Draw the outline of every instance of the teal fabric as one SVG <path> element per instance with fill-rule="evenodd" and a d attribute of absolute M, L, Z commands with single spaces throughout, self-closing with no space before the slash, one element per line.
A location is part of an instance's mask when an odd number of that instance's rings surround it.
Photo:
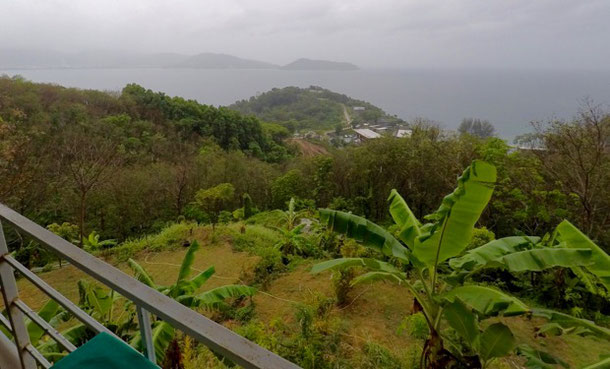
<path fill-rule="evenodd" d="M 70 354 L 55 364 L 51 369 L 159 369 L 159 367 L 151 362 L 141 354 L 121 340 L 106 333 L 102 332 Z"/>

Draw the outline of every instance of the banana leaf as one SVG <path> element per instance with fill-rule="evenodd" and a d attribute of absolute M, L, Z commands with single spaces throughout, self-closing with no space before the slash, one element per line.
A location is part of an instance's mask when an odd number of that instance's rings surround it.
<path fill-rule="evenodd" d="M 181 265 L 176 283 L 186 279 L 190 275 L 192 271 L 191 269 L 195 259 L 195 253 L 201 247 L 197 241 L 193 241 L 189 247 L 184 257 Z"/>
<path fill-rule="evenodd" d="M 58 303 L 51 299 L 36 313 L 46 322 L 50 322 L 53 317 L 57 314 L 60 308 Z M 36 346 L 45 333 L 43 329 L 34 322 L 28 318 L 26 321 L 26 328 L 32 345 Z"/>
<path fill-rule="evenodd" d="M 576 249 L 582 249 L 584 248 L 592 250 L 592 256 L 593 264 L 586 266 L 586 269 L 598 277 L 606 289 L 610 291 L 610 256 L 606 253 L 577 228 L 568 221 L 565 220 L 556 227 L 557 239 L 565 244 L 566 247 Z"/>
<path fill-rule="evenodd" d="M 473 312 L 459 298 L 455 298 L 453 302 L 444 307 L 443 313 L 446 321 L 471 347 L 475 347 L 478 343 L 480 332 L 478 325 L 477 319 Z"/>
<path fill-rule="evenodd" d="M 403 241 L 412 251 L 414 247 L 416 239 L 421 235 L 420 224 L 419 220 L 415 216 L 404 200 L 397 191 L 393 188 L 388 199 L 389 207 L 389 211 L 394 221 L 400 228 L 399 239 Z"/>
<path fill-rule="evenodd" d="M 589 320 L 574 317 L 570 315 L 548 309 L 543 309 L 535 308 L 531 310 L 533 316 L 541 317 L 546 319 L 550 322 L 559 324 L 562 328 L 584 328 L 591 332 L 591 334 L 601 338 L 610 339 L 610 329 L 598 326 L 593 322 Z"/>
<path fill-rule="evenodd" d="M 442 295 L 442 298 L 452 303 L 457 298 L 481 314 L 488 316 L 494 316 L 500 314 L 508 316 L 520 315 L 531 311 L 526 305 L 518 299 L 503 292 L 489 287 L 473 285 L 466 285 L 457 287 Z"/>
<path fill-rule="evenodd" d="M 383 253 L 384 255 L 394 257 L 406 263 L 410 263 L 410 251 L 404 246 L 386 230 L 378 225 L 364 218 L 349 213 L 327 209 L 320 209 L 320 216 L 321 223 L 325 224 L 333 231 L 337 233 L 343 234 L 360 242 L 365 246 L 375 249 Z"/>
<path fill-rule="evenodd" d="M 370 283 L 378 281 L 386 281 L 395 282 L 400 284 L 406 280 L 399 275 L 395 273 L 381 272 L 368 272 L 353 279 L 351 283 L 352 286 L 363 283 Z"/>
<path fill-rule="evenodd" d="M 465 255 L 458 258 L 450 259 L 449 264 L 453 269 L 470 270 L 506 255 L 516 252 L 531 249 L 540 239 L 539 237 L 523 236 L 512 236 L 491 241 L 481 246 L 468 251 Z"/>
<path fill-rule="evenodd" d="M 490 200 L 496 180 L 496 168 L 492 165 L 482 161 L 474 160 L 458 179 L 458 187 L 449 195 L 444 198 L 441 205 L 437 211 L 426 217 L 434 222 L 422 226 L 422 233 L 415 245 L 414 256 L 419 260 L 429 266 L 435 266 L 450 258 L 461 254 L 468 244 L 471 238 L 474 226 Z"/>
<path fill-rule="evenodd" d="M 214 266 L 212 266 L 207 269 L 203 271 L 188 281 L 182 281 L 178 284 L 182 290 L 182 294 L 191 294 L 197 291 L 215 272 Z"/>
<path fill-rule="evenodd" d="M 193 307 L 216 308 L 228 298 L 234 298 L 246 296 L 253 296 L 256 292 L 255 288 L 243 285 L 226 285 L 221 287 L 215 288 L 195 296 L 189 295 L 178 297 L 176 300 L 186 306 Z"/>
<path fill-rule="evenodd" d="M 481 359 L 487 361 L 493 358 L 502 357 L 507 355 L 514 349 L 516 341 L 514 336 L 510 328 L 502 323 L 494 323 L 486 328 L 480 336 L 478 348 Z"/>
<path fill-rule="evenodd" d="M 152 278 L 146 271 L 143 267 L 139 265 L 136 261 L 130 258 L 128 261 L 128 266 L 132 269 L 134 273 L 134 277 L 139 281 L 152 288 L 157 288 L 157 287 Z"/>
<path fill-rule="evenodd" d="M 527 359 L 526 366 L 529 369 L 551 369 L 556 368 L 556 365 L 560 365 L 565 368 L 569 368 L 568 364 L 562 360 L 548 353 L 543 351 L 537 350 L 526 344 L 522 344 L 518 346 L 516 351 L 519 356 L 522 356 Z"/>
<path fill-rule="evenodd" d="M 590 249 L 574 249 L 552 248 L 540 248 L 513 253 L 501 257 L 491 263 L 496 263 L 512 272 L 535 271 L 540 271 L 554 267 L 575 267 L 587 265 L 591 265 L 593 261 L 591 257 L 592 253 Z"/>

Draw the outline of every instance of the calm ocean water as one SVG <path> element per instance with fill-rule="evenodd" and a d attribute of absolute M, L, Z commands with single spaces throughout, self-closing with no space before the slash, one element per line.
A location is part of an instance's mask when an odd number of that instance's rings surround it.
<path fill-rule="evenodd" d="M 36 70 L 7 70 L 0 73 L 11 75 L 19 74 L 32 81 L 54 83 L 66 86 L 107 90 L 120 90 L 125 84 L 134 82 L 151 89 L 198 100 L 202 103 L 217 105 L 227 105 L 275 87 L 316 85 L 360 99 L 368 101 L 404 119 L 424 117 L 440 122 L 446 128 L 456 128 L 463 117 L 476 117 L 490 120 L 495 126 L 500 136 L 510 139 L 516 135 L 529 131 L 529 121 L 556 118 L 569 118 L 574 115 L 583 99 L 588 97 L 603 105 L 610 106 L 610 71 L 543 71 L 523 70 L 519 71 L 467 70 L 364 70 L 351 72 L 319 71 L 167 69 L 40 69 Z"/>

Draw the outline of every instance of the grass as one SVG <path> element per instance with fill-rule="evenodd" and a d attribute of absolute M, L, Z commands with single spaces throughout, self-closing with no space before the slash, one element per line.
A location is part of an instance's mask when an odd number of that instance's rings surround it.
<path fill-rule="evenodd" d="M 122 250 L 104 254 L 105 258 L 128 274 L 132 274 L 124 261 L 127 254 L 134 258 L 149 271 L 158 284 L 173 284 L 186 249 L 182 245 L 183 241 L 198 239 L 202 245 L 193 265 L 194 270 L 198 271 L 214 265 L 216 273 L 205 285 L 205 289 L 231 283 L 240 283 L 243 276 L 251 274 L 260 259 L 255 250 L 272 245 L 278 238 L 276 232 L 258 224 L 248 225 L 242 234 L 240 224 L 219 227 L 213 235 L 210 228 L 181 222 L 158 235 L 131 241 L 127 244 L 134 248 L 127 253 L 123 244 Z M 413 302 L 412 297 L 404 287 L 385 283 L 376 284 L 356 286 L 351 293 L 351 302 L 341 309 L 333 305 L 328 314 L 330 319 L 340 321 L 343 327 L 340 332 L 342 352 L 350 355 L 351 365 L 370 368 L 387 363 L 387 367 L 400 367 L 397 363 L 416 362 L 417 353 L 422 345 L 422 340 L 397 331 L 405 316 L 410 315 Z M 312 276 L 308 271 L 315 261 L 305 260 L 269 282 L 266 289 L 260 291 L 253 299 L 255 306 L 255 319 L 267 328 L 273 321 L 281 321 L 297 330 L 299 322 L 295 318 L 295 307 L 301 304 L 312 306 L 323 299 L 335 297 L 330 272 Z M 610 343 L 599 339 L 574 336 L 537 338 L 535 328 L 543 322 L 522 318 L 500 318 L 510 326 L 519 340 L 563 358 L 573 367 L 580 367 L 595 361 L 602 354 L 610 352 Z M 86 276 L 73 266 L 66 266 L 58 270 L 41 273 L 40 277 L 73 301 L 78 301 L 77 281 Z M 23 279 L 18 279 L 21 298 L 34 309 L 38 309 L 49 299 Z M 492 364 L 492 368 L 522 368 L 522 359 L 514 357 Z M 234 329 L 240 326 L 239 322 L 227 320 L 226 325 Z M 214 362 L 214 358 L 202 353 L 208 363 Z"/>

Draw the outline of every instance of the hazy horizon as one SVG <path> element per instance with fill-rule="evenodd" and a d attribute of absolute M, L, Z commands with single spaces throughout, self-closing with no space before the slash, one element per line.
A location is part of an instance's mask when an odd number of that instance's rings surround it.
<path fill-rule="evenodd" d="M 493 2 L 474 0 L 449 1 L 438 3 L 410 0 L 348 1 L 332 0 L 315 0 L 286 2 L 278 0 L 232 0 L 221 2 L 187 0 L 174 2 L 144 0 L 122 1 L 43 1 L 6 2 L 0 15 L 3 31 L 0 35 L 0 50 L 53 50 L 70 53 L 107 51 L 137 53 L 175 53 L 192 55 L 207 52 L 231 55 L 283 65 L 299 58 L 304 58 L 349 62 L 368 69 L 442 68 L 535 69 L 555 69 L 609 70 L 610 49 L 602 46 L 610 43 L 610 23 L 606 20 L 610 11 L 610 2 L 599 0 L 575 2 L 564 0 L 543 0 L 534 2 L 523 0 Z"/>

